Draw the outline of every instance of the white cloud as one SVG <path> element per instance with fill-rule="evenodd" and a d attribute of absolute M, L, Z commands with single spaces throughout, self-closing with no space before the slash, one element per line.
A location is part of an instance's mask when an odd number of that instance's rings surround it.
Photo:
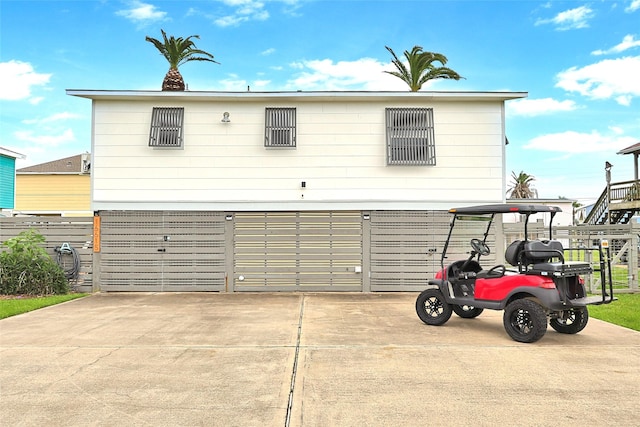
<path fill-rule="evenodd" d="M 640 76 L 640 56 L 605 60 L 579 68 L 574 67 L 558 73 L 556 86 L 570 92 L 576 92 L 593 99 L 605 99 L 614 98 L 620 105 L 629 105 L 633 97 L 640 96 L 640 79 L 636 76 Z"/>
<path fill-rule="evenodd" d="M 622 136 L 617 132 L 613 132 L 615 135 L 602 135 L 596 131 L 589 133 L 584 133 L 572 131 L 565 131 L 565 132 L 542 135 L 534 138 L 524 145 L 523 148 L 555 152 L 567 153 L 571 154 L 613 151 L 618 151 L 637 142 L 636 138 L 629 136 Z"/>
<path fill-rule="evenodd" d="M 623 39 L 621 43 L 606 50 L 597 50 L 592 52 L 592 55 L 600 55 L 620 53 L 626 50 L 636 47 L 640 47 L 640 40 L 635 40 L 634 35 L 626 35 Z"/>
<path fill-rule="evenodd" d="M 256 80 L 252 82 L 252 87 L 263 90 L 267 88 L 271 82 L 270 80 Z"/>
<path fill-rule="evenodd" d="M 620 135 L 624 133 L 624 131 L 621 127 L 617 126 L 609 126 L 609 129 L 614 133 L 617 135 Z"/>
<path fill-rule="evenodd" d="M 167 12 L 157 10 L 156 6 L 136 0 L 129 2 L 130 8 L 117 11 L 115 15 L 121 16 L 135 23 L 142 24 L 157 21 L 161 21 L 165 19 L 167 15 Z"/>
<path fill-rule="evenodd" d="M 54 147 L 64 143 L 69 142 L 75 141 L 75 136 L 72 129 L 67 129 L 58 135 L 35 135 L 34 132 L 29 130 L 25 131 L 16 131 L 13 136 L 18 140 L 23 142 L 27 142 L 34 143 L 39 145 L 54 146 Z"/>
<path fill-rule="evenodd" d="M 629 106 L 631 105 L 632 97 L 629 95 L 621 95 L 616 97 L 615 98 L 616 102 L 621 105 L 624 106 Z"/>
<path fill-rule="evenodd" d="M 13 101 L 27 99 L 31 97 L 31 91 L 34 86 L 42 86 L 48 83 L 52 75 L 50 74 L 42 74 L 35 72 L 33 66 L 29 63 L 13 60 L 0 63 L 0 99 Z"/>
<path fill-rule="evenodd" d="M 296 90 L 408 90 L 407 85 L 399 79 L 384 72 L 393 68 L 391 63 L 383 63 L 371 58 L 362 58 L 354 61 L 344 61 L 334 62 L 330 59 L 301 61 L 291 64 L 291 68 L 301 71 L 296 77 L 286 83 L 287 89 Z"/>
<path fill-rule="evenodd" d="M 244 91 L 247 89 L 248 83 L 246 80 L 239 78 L 236 74 L 231 74 L 228 78 L 221 80 L 218 82 L 221 87 L 217 90 L 228 91 Z"/>
<path fill-rule="evenodd" d="M 273 54 L 276 50 L 275 48 L 269 48 L 261 52 L 261 55 L 265 55 L 264 56 Z"/>
<path fill-rule="evenodd" d="M 625 8 L 625 12 L 626 12 L 630 13 L 640 9 L 640 0 L 633 0 L 629 6 Z"/>
<path fill-rule="evenodd" d="M 222 27 L 235 26 L 251 20 L 263 21 L 268 19 L 270 15 L 268 11 L 264 9 L 264 2 L 253 0 L 221 0 L 222 3 L 234 9 L 232 13 L 214 20 L 215 24 Z"/>
<path fill-rule="evenodd" d="M 564 111 L 574 111 L 577 107 L 574 101 L 570 100 L 559 101 L 551 98 L 542 98 L 540 99 L 521 99 L 510 101 L 506 104 L 507 112 L 514 115 L 523 116 L 536 116 Z"/>
<path fill-rule="evenodd" d="M 248 21 L 249 19 L 248 17 L 232 16 L 225 16 L 214 20 L 214 23 L 219 26 L 222 27 L 234 26 L 240 24 L 240 23 Z"/>
<path fill-rule="evenodd" d="M 79 114 L 65 112 L 55 114 L 39 119 L 31 119 L 23 120 L 22 123 L 27 124 L 44 124 L 54 122 L 80 118 Z"/>
<path fill-rule="evenodd" d="M 581 6 L 576 8 L 568 10 L 558 13 L 555 17 L 547 19 L 540 19 L 536 21 L 535 25 L 555 24 L 557 30 L 565 30 L 585 28 L 589 27 L 588 22 L 594 15 L 592 9 L 586 6 Z"/>

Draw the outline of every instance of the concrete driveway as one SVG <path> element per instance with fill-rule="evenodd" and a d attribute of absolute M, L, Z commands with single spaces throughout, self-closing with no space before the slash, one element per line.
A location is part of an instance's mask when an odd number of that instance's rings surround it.
<path fill-rule="evenodd" d="M 592 319 L 586 329 L 578 335 L 560 335 L 550 328 L 542 340 L 533 344 L 514 343 L 502 328 L 502 312 L 485 311 L 480 317 L 468 321 L 455 316 L 443 327 L 431 327 L 421 323 L 414 312 L 415 293 L 368 294 L 284 293 L 237 294 L 167 293 L 163 294 L 99 294 L 0 321 L 0 424 L 6 426 L 371 426 L 527 425 L 640 426 L 640 333 Z"/>

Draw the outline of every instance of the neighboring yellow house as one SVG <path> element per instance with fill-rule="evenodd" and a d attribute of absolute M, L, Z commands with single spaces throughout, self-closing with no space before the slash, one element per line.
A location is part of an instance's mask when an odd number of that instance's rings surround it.
<path fill-rule="evenodd" d="M 23 168 L 16 170 L 16 199 L 14 211 L 14 215 L 70 216 L 90 216 L 94 214 L 91 209 L 90 174 L 90 153 L 82 154 L 53 161 Z"/>

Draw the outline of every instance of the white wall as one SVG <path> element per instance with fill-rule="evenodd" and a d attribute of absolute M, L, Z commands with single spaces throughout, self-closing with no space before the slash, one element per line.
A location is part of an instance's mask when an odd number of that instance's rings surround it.
<path fill-rule="evenodd" d="M 208 209 L 212 210 L 311 209 L 447 209 L 458 204 L 497 203 L 504 201 L 504 116 L 503 99 L 482 99 L 471 101 L 420 98 L 343 100 L 294 98 L 288 99 L 218 99 L 214 97 L 204 100 L 130 97 L 131 99 L 94 99 L 94 122 L 92 175 L 93 209 Z M 436 166 L 387 166 L 385 154 L 385 107 L 433 107 L 435 120 Z M 184 148 L 180 150 L 154 149 L 148 146 L 152 106 L 185 107 Z M 264 147 L 264 123 L 265 107 L 295 107 L 297 111 L 297 149 L 268 149 Z M 231 123 L 221 123 L 224 111 L 230 112 Z M 301 188 L 301 181 L 306 181 L 306 189 Z"/>
<path fill-rule="evenodd" d="M 505 201 L 510 204 L 530 204 L 560 207 L 561 211 L 554 215 L 553 224 L 555 226 L 568 226 L 573 225 L 573 206 L 574 200 L 560 199 L 509 199 Z M 529 221 L 531 223 L 538 221 L 544 222 L 545 227 L 549 225 L 552 216 L 548 213 L 538 213 L 530 216 Z M 508 223 L 513 223 L 522 222 L 521 214 L 517 213 L 513 213 L 509 214 L 503 214 L 503 222 Z"/>

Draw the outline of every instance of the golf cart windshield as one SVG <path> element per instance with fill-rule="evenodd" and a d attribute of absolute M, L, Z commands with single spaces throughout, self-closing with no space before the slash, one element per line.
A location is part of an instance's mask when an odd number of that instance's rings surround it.
<path fill-rule="evenodd" d="M 449 209 L 449 213 L 453 214 L 451 219 L 449 232 L 443 250 L 441 264 L 443 268 L 447 257 L 451 261 L 468 257 L 471 250 L 470 239 L 475 239 L 479 240 L 491 249 L 490 254 L 483 255 L 488 263 L 496 263 L 496 248 L 495 233 L 490 232 L 497 214 L 517 214 L 524 215 L 524 232 L 527 237 L 527 226 L 530 216 L 537 213 L 550 213 L 552 220 L 556 213 L 561 212 L 560 208 L 555 206 L 519 204 L 492 204 Z M 551 236 L 551 220 L 548 234 Z"/>

